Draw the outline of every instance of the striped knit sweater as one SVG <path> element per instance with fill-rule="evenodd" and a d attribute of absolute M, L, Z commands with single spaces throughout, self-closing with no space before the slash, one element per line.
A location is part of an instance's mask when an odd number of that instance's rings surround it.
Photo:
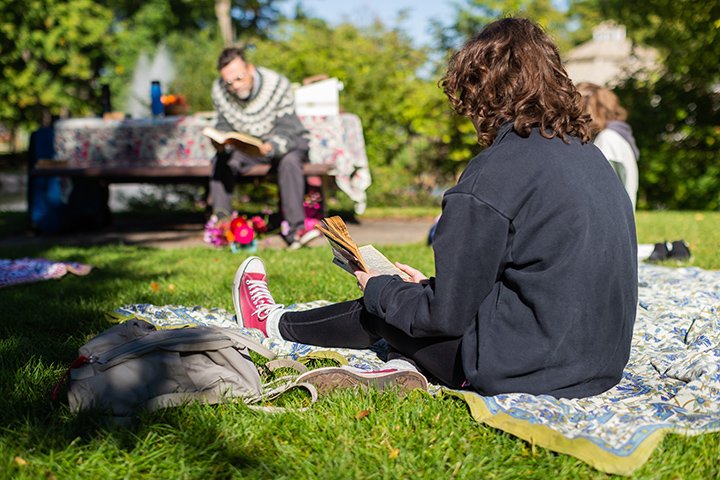
<path fill-rule="evenodd" d="M 257 67 L 255 81 L 259 83 L 259 88 L 255 86 L 251 95 L 247 100 L 242 100 L 228 91 L 223 85 L 222 79 L 218 79 L 212 86 L 212 99 L 218 115 L 217 128 L 222 131 L 240 131 L 260 138 L 273 145 L 272 157 L 281 157 L 291 150 L 308 148 L 307 132 L 295 113 L 294 98 L 288 78 L 264 67 Z"/>

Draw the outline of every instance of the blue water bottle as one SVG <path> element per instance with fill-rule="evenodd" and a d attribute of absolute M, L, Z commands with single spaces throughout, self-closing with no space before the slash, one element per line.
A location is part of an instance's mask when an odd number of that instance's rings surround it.
<path fill-rule="evenodd" d="M 154 79 L 151 83 L 151 108 L 152 116 L 155 117 L 162 116 L 164 112 L 164 108 L 161 99 L 161 95 L 162 95 L 160 82 Z"/>

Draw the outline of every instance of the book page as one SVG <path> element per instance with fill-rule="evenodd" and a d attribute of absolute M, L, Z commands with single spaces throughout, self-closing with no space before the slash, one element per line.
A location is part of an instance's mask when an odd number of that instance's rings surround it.
<path fill-rule="evenodd" d="M 240 132 L 232 131 L 234 132 L 227 132 L 226 135 L 228 140 L 234 140 L 240 142 L 246 143 L 255 146 L 260 147 L 264 143 L 262 139 Z"/>
<path fill-rule="evenodd" d="M 330 244 L 333 254 L 333 262 L 348 272 L 353 273 L 358 270 L 370 273 L 398 275 L 405 280 L 410 280 L 409 275 L 399 269 L 372 245 L 366 245 L 359 248 L 351 236 L 345 223 L 338 215 L 322 219 L 320 224 L 315 227 L 322 232 Z"/>
<path fill-rule="evenodd" d="M 365 245 L 358 248 L 368 269 L 366 270 L 370 273 L 377 273 L 385 275 L 398 275 L 405 280 L 409 280 L 409 275 L 399 269 L 379 251 L 371 245 Z"/>
<path fill-rule="evenodd" d="M 223 132 L 211 127 L 205 127 L 202 132 L 203 134 L 219 144 L 230 144 L 235 148 L 248 154 L 255 156 L 262 156 L 259 147 L 264 143 L 262 139 L 240 132 Z"/>

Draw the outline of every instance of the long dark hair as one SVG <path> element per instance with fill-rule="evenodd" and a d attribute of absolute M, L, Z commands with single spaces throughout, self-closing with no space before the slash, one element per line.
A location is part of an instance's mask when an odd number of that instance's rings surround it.
<path fill-rule="evenodd" d="M 568 143 L 568 136 L 575 136 L 586 142 L 590 140 L 589 116 L 584 113 L 580 95 L 562 65 L 557 48 L 547 34 L 531 20 L 516 18 L 505 18 L 489 24 L 450 58 L 447 72 L 440 83 L 452 106 L 457 113 L 471 118 L 477 127 L 479 143 L 488 146 L 493 142 L 499 128 L 504 123 L 512 121 L 515 131 L 524 138 L 530 134 L 532 128 L 539 127 L 541 135 L 547 138 L 559 137 Z"/>

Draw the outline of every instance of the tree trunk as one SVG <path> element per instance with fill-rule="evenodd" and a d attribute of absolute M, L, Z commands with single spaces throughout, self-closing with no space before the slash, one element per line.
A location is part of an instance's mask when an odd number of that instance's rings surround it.
<path fill-rule="evenodd" d="M 215 0 L 215 11 L 223 41 L 225 46 L 230 46 L 234 43 L 232 24 L 230 13 L 231 7 L 231 0 Z"/>
<path fill-rule="evenodd" d="M 9 139 L 10 153 L 14 154 L 17 153 L 17 142 L 18 134 L 17 136 L 18 125 L 15 123 L 11 123 L 8 128 L 9 132 Z"/>

